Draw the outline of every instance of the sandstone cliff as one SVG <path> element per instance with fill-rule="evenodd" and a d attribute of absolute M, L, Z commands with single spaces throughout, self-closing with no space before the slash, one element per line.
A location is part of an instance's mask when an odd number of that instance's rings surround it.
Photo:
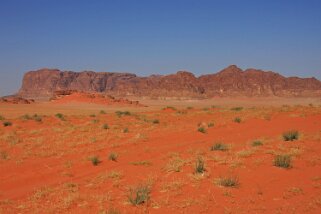
<path fill-rule="evenodd" d="M 232 65 L 217 73 L 195 77 L 192 73 L 185 71 L 180 71 L 175 74 L 165 75 L 152 75 L 148 77 L 139 77 L 134 74 L 126 73 L 95 72 L 91 71 L 78 72 L 64 71 L 60 71 L 56 69 L 44 69 L 27 72 L 24 76 L 21 88 L 17 94 L 22 97 L 30 98 L 51 97 L 55 91 L 68 90 L 74 90 L 88 92 L 96 92 L 124 96 L 133 95 L 160 98 L 172 97 L 181 98 L 206 98 L 216 96 L 284 96 L 288 97 L 299 96 L 321 96 L 321 82 L 314 78 L 305 78 L 291 77 L 287 78 L 277 73 L 253 69 L 242 70 L 234 65 Z"/>

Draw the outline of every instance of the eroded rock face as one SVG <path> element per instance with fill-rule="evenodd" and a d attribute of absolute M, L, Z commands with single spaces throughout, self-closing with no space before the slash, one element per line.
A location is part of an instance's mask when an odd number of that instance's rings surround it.
<path fill-rule="evenodd" d="M 20 97 L 14 96 L 7 96 L 5 97 L 1 97 L 0 99 L 0 103 L 13 104 L 31 104 L 35 102 L 33 99 L 25 99 Z"/>
<path fill-rule="evenodd" d="M 62 71 L 55 69 L 44 69 L 27 72 L 24 76 L 22 86 L 18 93 L 19 96 L 30 98 L 51 97 L 55 91 L 64 91 L 73 90 L 87 92 L 94 92 L 105 93 L 124 96 L 128 95 L 143 96 L 158 98 L 165 98 L 169 97 L 182 98 L 206 98 L 216 96 L 285 96 L 289 97 L 298 96 L 321 96 L 321 82 L 314 78 L 305 78 L 291 77 L 287 78 L 277 73 L 253 69 L 242 70 L 234 65 L 232 65 L 217 73 L 204 75 L 197 78 L 192 73 L 185 71 L 180 71 L 175 74 L 165 75 L 154 75 L 147 77 L 139 77 L 134 74 L 126 73 L 95 72 L 89 71 L 80 72 Z"/>

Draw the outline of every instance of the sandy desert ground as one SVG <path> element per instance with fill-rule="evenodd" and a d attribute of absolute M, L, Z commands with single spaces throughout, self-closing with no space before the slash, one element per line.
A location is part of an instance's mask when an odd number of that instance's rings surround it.
<path fill-rule="evenodd" d="M 54 104 L 46 102 L 27 105 L 0 104 L 0 213 L 180 213 L 321 213 L 321 99 L 218 99 L 193 101 L 140 100 L 146 107 L 114 106 L 79 103 Z"/>

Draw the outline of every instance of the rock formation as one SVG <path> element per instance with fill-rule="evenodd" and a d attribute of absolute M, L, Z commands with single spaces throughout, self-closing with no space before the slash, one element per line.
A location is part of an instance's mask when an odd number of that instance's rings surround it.
<path fill-rule="evenodd" d="M 35 98 L 52 97 L 56 91 L 64 91 L 73 90 L 87 92 L 94 92 L 103 93 L 120 96 L 129 96 L 129 95 L 159 98 L 209 98 L 215 96 L 225 96 L 229 97 L 238 96 L 279 96 L 286 97 L 309 96 L 321 96 L 321 82 L 315 78 L 311 78 L 285 77 L 277 73 L 253 69 L 242 70 L 233 64 L 217 73 L 204 75 L 196 78 L 192 73 L 185 71 L 180 71 L 175 74 L 165 75 L 153 75 L 146 77 L 139 77 L 134 74 L 126 73 L 97 72 L 89 71 L 78 72 L 64 71 L 60 71 L 56 69 L 44 69 L 27 72 L 24 76 L 22 86 L 17 95 L 26 98 Z"/>
<path fill-rule="evenodd" d="M 58 91 L 55 91 L 53 97 L 49 98 L 52 103 L 60 104 L 73 103 L 89 103 L 107 105 L 128 106 L 137 106 L 142 107 L 145 106 L 141 104 L 137 101 L 131 101 L 127 99 L 121 98 L 118 99 L 110 95 L 103 94 L 95 92 L 93 93 L 83 92 L 79 92 L 75 90 L 62 90 Z"/>
<path fill-rule="evenodd" d="M 5 97 L 1 97 L 0 99 L 0 103 L 15 104 L 31 104 L 35 102 L 33 99 L 25 99 L 20 97 L 14 96 L 7 96 Z"/>

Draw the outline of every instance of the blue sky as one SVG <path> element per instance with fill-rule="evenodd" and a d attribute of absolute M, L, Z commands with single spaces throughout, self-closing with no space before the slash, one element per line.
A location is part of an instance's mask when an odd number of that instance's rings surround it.
<path fill-rule="evenodd" d="M 316 77 L 321 80 L 321 1 L 317 0 L 157 0 L 22 0 L 0 0 L 0 96 L 16 92 L 19 89 L 24 72 L 45 67 L 77 71 L 88 70 L 118 72 L 130 72 L 141 75 L 174 73 L 178 70 L 188 70 L 197 75 L 215 72 L 231 64 L 235 64 L 244 69 L 251 67 L 275 71 L 287 76 Z"/>

